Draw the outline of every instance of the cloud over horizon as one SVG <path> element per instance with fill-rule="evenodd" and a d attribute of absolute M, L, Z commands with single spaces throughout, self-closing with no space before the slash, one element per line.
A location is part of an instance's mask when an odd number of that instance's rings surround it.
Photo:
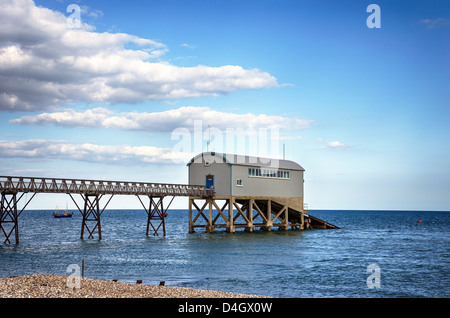
<path fill-rule="evenodd" d="M 170 164 L 185 163 L 195 155 L 191 153 L 173 151 L 172 148 L 161 148 L 150 146 L 107 145 L 99 145 L 91 143 L 75 143 L 62 140 L 53 140 L 33 139 L 35 140 L 12 141 L 0 140 L 0 158 L 13 158 L 44 159 L 48 160 L 53 159 L 82 161 L 124 165 L 131 162 L 139 164 L 146 164 L 150 163 L 159 164 Z"/>
<path fill-rule="evenodd" d="M 293 118 L 281 116 L 272 116 L 263 114 L 257 115 L 249 113 L 245 114 L 230 113 L 213 110 L 208 107 L 194 107 L 190 106 L 159 112 L 129 112 L 116 114 L 108 109 L 101 107 L 80 112 L 70 109 L 58 112 L 48 113 L 43 113 L 31 116 L 25 116 L 16 119 L 10 120 L 10 124 L 33 125 L 45 126 L 50 125 L 66 127 L 85 127 L 148 131 L 157 132 L 170 132 L 178 128 L 184 128 L 193 129 L 195 121 L 202 121 L 204 126 L 210 125 L 215 128 L 224 130 L 228 128 L 259 129 L 259 128 L 293 130 L 299 130 L 309 128 L 313 122 L 312 120 Z"/>
<path fill-rule="evenodd" d="M 32 0 L 4 0 L 0 5 L 0 111 L 33 111 L 48 110 L 78 102 L 111 104 L 124 103 L 136 103 L 155 100 L 165 100 L 219 95 L 241 90 L 251 90 L 278 86 L 277 79 L 271 75 L 258 69 L 245 69 L 238 65 L 181 67 L 159 60 L 169 50 L 163 43 L 123 33 L 98 33 L 93 26 L 83 23 L 79 29 L 68 28 L 67 17 L 62 13 L 36 6 Z"/>

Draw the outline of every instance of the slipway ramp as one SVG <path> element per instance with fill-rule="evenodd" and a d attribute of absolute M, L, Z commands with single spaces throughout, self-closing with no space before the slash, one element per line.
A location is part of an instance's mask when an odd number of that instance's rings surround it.
<path fill-rule="evenodd" d="M 304 215 L 305 223 L 305 229 L 309 224 L 309 228 L 316 229 L 341 229 L 337 226 L 320 219 L 307 214 Z"/>
<path fill-rule="evenodd" d="M 308 214 L 304 212 L 304 220 L 305 224 L 304 229 L 340 229 L 339 227 L 330 223 Z M 288 217 L 290 222 L 297 223 L 301 223 L 301 212 L 297 209 L 289 206 L 288 211 Z M 280 211 L 284 205 L 276 201 L 276 199 L 271 199 L 271 206 L 272 212 L 276 213 L 276 211 Z M 261 205 L 264 207 L 264 204 Z"/>

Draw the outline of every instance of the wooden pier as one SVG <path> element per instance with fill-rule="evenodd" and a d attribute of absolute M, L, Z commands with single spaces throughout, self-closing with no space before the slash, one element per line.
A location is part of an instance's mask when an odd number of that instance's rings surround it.
<path fill-rule="evenodd" d="M 252 232 L 257 228 L 270 231 L 274 228 L 282 230 L 304 230 L 317 228 L 328 229 L 334 229 L 339 227 L 308 215 L 303 208 L 303 200 L 299 198 L 287 199 L 271 197 L 237 196 L 217 196 L 212 189 L 199 185 L 167 184 L 144 182 L 136 182 L 72 179 L 45 178 L 0 176 L 1 203 L 0 208 L 0 229 L 5 237 L 5 243 L 10 243 L 14 235 L 16 245 L 19 241 L 18 219 L 35 195 L 39 193 L 57 193 L 68 194 L 75 204 L 82 216 L 81 234 L 79 238 L 84 239 L 86 235 L 89 240 L 97 233 L 98 239 L 102 240 L 101 221 L 101 216 L 113 197 L 117 195 L 135 195 L 148 215 L 146 234 L 159 235 L 160 231 L 166 236 L 165 221 L 165 215 L 175 197 L 189 197 L 189 232 L 193 233 L 198 228 L 204 228 L 205 232 L 213 233 L 218 229 L 224 229 L 228 232 L 233 233 L 239 228 Z M 80 195 L 84 203 L 84 208 L 80 208 L 73 195 Z M 26 200 L 22 209 L 18 211 L 18 202 Z M 106 203 L 100 204 L 104 196 L 108 196 Z M 164 198 L 169 198 L 169 203 L 164 205 Z M 29 199 L 25 194 L 32 194 Z"/>
<path fill-rule="evenodd" d="M 175 197 L 184 196 L 192 196 L 209 197 L 210 195 L 205 186 L 174 184 L 167 184 L 144 182 L 109 181 L 101 180 L 67 179 L 55 178 L 15 177 L 9 176 L 0 176 L 1 203 L 0 208 L 0 229 L 5 237 L 5 243 L 10 243 L 14 234 L 15 242 L 19 244 L 19 237 L 18 218 L 37 193 L 63 193 L 69 195 L 82 215 L 81 240 L 87 234 L 89 238 L 94 238 L 94 233 L 98 232 L 98 238 L 101 239 L 101 215 L 115 195 L 132 195 L 137 197 L 148 215 L 146 236 L 150 231 L 154 235 L 158 235 L 158 231 L 162 230 L 165 236 L 165 215 Z M 18 204 L 28 193 L 32 195 L 25 203 L 23 208 L 19 211 Z M 80 195 L 84 202 L 84 206 L 82 210 L 72 195 Z M 104 205 L 99 204 L 104 195 L 110 196 Z M 171 196 L 170 203 L 164 206 L 163 199 Z M 144 203 L 143 197 L 148 197 L 148 203 Z"/>

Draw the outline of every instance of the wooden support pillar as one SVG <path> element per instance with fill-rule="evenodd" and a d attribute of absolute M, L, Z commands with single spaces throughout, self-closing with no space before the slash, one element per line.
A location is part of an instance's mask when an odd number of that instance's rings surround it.
<path fill-rule="evenodd" d="M 303 211 L 301 212 L 300 221 L 300 225 L 299 230 L 304 230 L 305 227 L 304 226 L 305 223 L 304 222 L 305 218 L 304 217 L 305 212 Z"/>
<path fill-rule="evenodd" d="M 214 233 L 218 229 L 225 229 L 230 233 L 235 233 L 236 229 L 241 228 L 248 232 L 255 232 L 255 227 L 270 231 L 274 228 L 281 230 L 289 230 L 290 227 L 303 230 L 306 218 L 301 211 L 297 217 L 291 210 L 291 216 L 289 209 L 289 202 L 280 203 L 277 199 L 273 200 L 269 198 L 235 197 L 231 196 L 229 197 L 189 197 L 189 232 L 193 233 L 195 228 L 204 228 L 207 233 Z M 205 221 L 197 224 L 196 223 L 199 217 Z M 202 201 L 202 205 L 198 205 L 198 201 Z M 198 214 L 193 214 L 196 208 Z M 228 206 L 228 213 L 224 212 Z"/>
<path fill-rule="evenodd" d="M 189 197 L 189 233 L 194 233 L 196 228 L 204 228 L 206 233 L 215 233 L 217 229 L 224 229 L 230 233 L 234 233 L 235 231 L 233 207 L 234 203 L 235 203 L 233 197 L 221 198 L 199 198 Z M 200 217 L 205 221 L 197 225 L 197 222 Z M 198 205 L 198 201 L 202 201 L 203 205 Z M 224 212 L 228 207 L 228 213 Z M 198 211 L 195 214 L 194 211 Z"/>
<path fill-rule="evenodd" d="M 234 207 L 233 209 L 234 203 L 234 198 L 232 197 L 231 196 L 228 200 L 228 218 L 227 227 L 227 231 L 231 233 L 235 233 L 234 218 Z"/>
<path fill-rule="evenodd" d="M 18 214 L 17 211 L 17 192 L 2 192 L 1 195 L 0 218 L 0 226 L 1 232 L 5 235 L 5 239 L 4 243 L 11 243 L 10 238 L 14 231 L 15 237 L 15 243 L 18 244 L 19 242 Z"/>
<path fill-rule="evenodd" d="M 271 212 L 272 214 L 272 206 L 270 198 L 267 202 L 267 206 L 266 217 L 267 220 L 266 225 L 266 230 L 271 231 L 271 228 L 273 224 L 272 219 Z"/>
<path fill-rule="evenodd" d="M 196 217 L 192 218 L 193 215 L 191 213 L 190 220 L 190 226 L 189 224 L 190 229 L 190 233 L 194 233 L 195 231 L 195 227 L 205 227 L 205 230 L 208 224 L 208 219 L 203 213 L 204 210 L 208 204 L 208 202 L 206 201 L 201 208 L 197 205 L 194 198 L 192 198 L 191 200 L 190 198 L 191 212 L 192 210 L 192 206 L 194 206 L 197 211 Z M 198 219 L 201 215 L 206 222 L 206 225 L 202 226 L 200 225 L 196 225 L 196 223 Z"/>
<path fill-rule="evenodd" d="M 284 226 L 279 229 L 285 230 L 287 231 L 289 226 L 288 215 L 289 214 L 288 211 L 288 205 L 285 205 L 284 208 Z"/>
<path fill-rule="evenodd" d="M 209 198 L 207 199 L 208 209 L 208 219 L 206 229 L 205 227 L 206 232 L 211 233 L 215 233 L 215 228 L 213 224 L 213 211 L 212 213 L 213 201 L 215 199 Z"/>
<path fill-rule="evenodd" d="M 245 227 L 245 231 L 249 232 L 253 232 L 254 229 L 253 224 L 253 211 L 254 199 L 249 199 L 247 205 L 247 209 L 246 214 L 247 218 L 246 223 L 247 221 L 247 226 Z"/>

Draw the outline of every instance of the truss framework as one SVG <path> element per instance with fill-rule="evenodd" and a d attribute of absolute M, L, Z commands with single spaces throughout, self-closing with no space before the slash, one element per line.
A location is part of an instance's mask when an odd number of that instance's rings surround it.
<path fill-rule="evenodd" d="M 264 230 L 270 231 L 275 227 L 281 230 L 288 230 L 290 226 L 292 229 L 303 230 L 303 213 L 299 212 L 293 218 L 291 210 L 291 219 L 289 216 L 289 206 L 285 204 L 281 206 L 274 204 L 273 200 L 269 198 L 265 200 L 257 199 L 244 199 L 235 197 L 219 198 L 201 198 L 189 197 L 189 232 L 194 233 L 196 228 L 204 228 L 207 233 L 214 233 L 216 229 L 225 228 L 227 232 L 235 233 L 236 228 L 242 228 L 246 231 L 252 232 L 257 228 Z"/>
<path fill-rule="evenodd" d="M 101 215 L 114 195 L 136 195 L 144 207 L 148 215 L 146 235 L 151 229 L 156 236 L 162 227 L 164 237 L 166 234 L 164 216 L 174 198 L 182 196 L 201 196 L 206 197 L 214 195 L 206 190 L 206 186 L 200 185 L 166 184 L 146 182 L 136 182 L 93 180 L 49 178 L 23 177 L 0 176 L 1 203 L 0 208 L 0 231 L 5 237 L 5 243 L 11 243 L 11 238 L 13 234 L 17 245 L 19 241 L 19 235 L 18 218 L 37 193 L 64 193 L 70 196 L 82 216 L 81 239 L 87 234 L 88 239 L 93 239 L 95 234 L 98 233 L 98 239 L 102 240 L 101 221 Z M 33 194 L 19 213 L 17 209 L 17 203 L 28 193 Z M 72 195 L 77 193 L 82 197 L 84 205 L 82 210 Z M 147 196 L 151 199 L 148 208 L 144 205 L 139 196 Z M 109 201 L 101 208 L 100 201 L 104 195 L 110 195 Z M 163 206 L 164 197 L 173 197 L 168 206 Z"/>
<path fill-rule="evenodd" d="M 29 203 L 34 197 L 36 193 L 33 194 L 30 199 L 29 198 L 20 212 L 18 212 L 17 205 L 22 199 L 25 193 L 21 194 L 17 200 L 18 193 L 14 191 L 1 191 L 0 217 L 0 231 L 4 234 L 5 238 L 4 244 L 11 243 L 10 238 L 14 232 L 15 241 L 17 245 L 19 242 L 19 234 L 18 219 L 21 214 Z"/>
<path fill-rule="evenodd" d="M 0 191 L 13 192 L 17 193 L 21 192 L 28 193 L 77 193 L 81 194 L 90 193 L 118 195 L 116 194 L 129 195 L 172 196 L 206 196 L 212 194 L 207 192 L 206 186 L 202 185 L 164 184 L 160 183 L 142 182 L 109 181 L 101 180 L 68 179 L 54 178 L 18 177 L 4 176 L 0 176 Z"/>
<path fill-rule="evenodd" d="M 149 236 L 150 227 L 153 231 L 152 236 L 159 236 L 158 231 L 162 228 L 163 232 L 163 236 L 166 236 L 165 219 L 167 215 L 167 211 L 169 208 L 175 197 L 172 197 L 168 205 L 164 208 L 163 202 L 164 198 L 163 196 L 159 197 L 148 196 L 149 200 L 148 209 L 139 196 L 137 196 L 148 216 L 147 220 L 146 235 Z"/>
<path fill-rule="evenodd" d="M 10 238 L 14 231 L 15 236 L 15 240 L 17 244 L 19 241 L 18 221 L 17 204 L 17 199 L 15 193 L 2 193 L 1 203 L 0 218 L 0 228 L 5 236 L 5 243 L 10 243 Z"/>

